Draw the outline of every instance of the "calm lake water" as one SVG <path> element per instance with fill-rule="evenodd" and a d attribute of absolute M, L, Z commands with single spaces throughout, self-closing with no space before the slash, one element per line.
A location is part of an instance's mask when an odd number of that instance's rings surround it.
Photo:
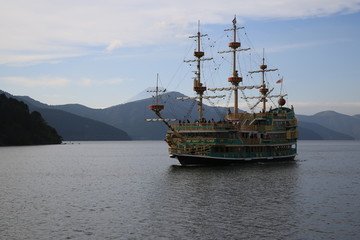
<path fill-rule="evenodd" d="M 300 141 L 297 161 L 289 163 L 255 164 L 251 165 L 218 167 L 180 167 L 175 159 L 168 158 L 166 143 L 161 141 L 132 141 L 127 142 L 84 142 L 51 146 L 7 147 L 0 148 L 0 239 L 178 239 L 360 239 L 360 141 Z"/>

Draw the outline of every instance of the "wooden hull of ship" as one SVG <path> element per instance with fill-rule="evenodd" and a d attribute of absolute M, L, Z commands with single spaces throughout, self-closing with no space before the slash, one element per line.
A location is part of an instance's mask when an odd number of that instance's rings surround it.
<path fill-rule="evenodd" d="M 184 166 L 195 166 L 197 165 L 202 166 L 227 165 L 237 165 L 253 163 L 266 162 L 277 162 L 294 161 L 296 154 L 292 154 L 294 155 L 282 156 L 270 157 L 248 158 L 224 158 L 204 156 L 194 155 L 172 155 L 173 158 L 177 158 L 181 165 Z"/>

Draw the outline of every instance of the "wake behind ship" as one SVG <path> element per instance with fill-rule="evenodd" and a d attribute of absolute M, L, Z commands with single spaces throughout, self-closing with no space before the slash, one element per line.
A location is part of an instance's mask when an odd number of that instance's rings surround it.
<path fill-rule="evenodd" d="M 230 86 L 215 88 L 207 88 L 201 81 L 201 63 L 212 58 L 204 58 L 205 53 L 201 49 L 201 38 L 208 35 L 199 33 L 189 38 L 195 38 L 197 42 L 197 48 L 194 52 L 195 59 L 185 62 L 196 62 L 196 68 L 193 89 L 196 93 L 196 97 L 186 97 L 177 99 L 194 99 L 198 106 L 199 115 L 197 120 L 193 122 L 187 121 L 181 121 L 177 123 L 170 123 L 173 119 L 165 119 L 160 112 L 164 109 L 164 105 L 159 104 L 159 90 L 156 86 L 156 103 L 148 107 L 160 118 L 155 121 L 162 121 L 169 128 L 164 140 L 168 143 L 170 157 L 177 158 L 182 165 L 219 165 L 236 164 L 253 161 L 279 161 L 294 160 L 297 153 L 297 140 L 298 136 L 297 123 L 293 107 L 285 107 L 287 94 L 282 94 L 280 89 L 280 94 L 272 95 L 274 88 L 269 89 L 265 74 L 279 69 L 269 69 L 265 63 L 264 55 L 259 70 L 248 71 L 249 75 L 261 74 L 261 81 L 259 85 L 243 85 L 243 78 L 237 67 L 237 53 L 249 51 L 251 48 L 241 48 L 241 43 L 237 39 L 237 31 L 244 28 L 236 26 L 236 18 L 234 18 L 232 28 L 224 30 L 232 32 L 233 41 L 228 44 L 229 50 L 219 52 L 219 54 L 228 53 L 232 55 L 232 75 L 227 79 Z M 226 95 L 210 96 L 203 94 L 208 91 L 223 91 L 229 92 L 233 95 L 234 105 L 233 111 L 229 111 L 222 121 L 206 120 L 203 116 L 203 99 L 222 98 Z M 252 99 L 258 100 L 250 108 L 250 113 L 239 112 L 238 108 L 239 100 L 239 90 L 243 95 L 242 99 L 247 102 Z M 244 91 L 258 89 L 260 94 L 256 96 L 246 97 Z M 269 108 L 267 103 L 274 98 L 278 98 L 278 102 Z M 258 104 L 262 109 L 256 113 L 254 109 Z M 282 84 L 282 79 L 278 79 L 277 83 Z"/>

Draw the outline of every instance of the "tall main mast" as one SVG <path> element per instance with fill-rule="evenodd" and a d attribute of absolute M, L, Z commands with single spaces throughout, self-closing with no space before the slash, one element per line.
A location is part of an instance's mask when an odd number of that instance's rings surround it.
<path fill-rule="evenodd" d="M 241 44 L 241 43 L 237 41 L 237 37 L 236 32 L 239 29 L 243 29 L 243 27 L 237 27 L 236 25 L 237 21 L 236 20 L 236 15 L 235 17 L 232 22 L 233 22 L 233 28 L 229 29 L 225 29 L 224 31 L 233 31 L 233 42 L 230 42 L 228 46 L 233 49 L 232 50 L 219 52 L 220 53 L 228 53 L 232 52 L 233 56 L 233 67 L 232 76 L 228 78 L 228 82 L 230 82 L 234 87 L 233 86 L 234 94 L 234 111 L 235 117 L 238 113 L 238 95 L 239 83 L 243 81 L 242 77 L 240 77 L 236 68 L 236 52 L 239 51 L 245 51 L 250 50 L 250 48 L 242 49 L 240 48 Z"/>

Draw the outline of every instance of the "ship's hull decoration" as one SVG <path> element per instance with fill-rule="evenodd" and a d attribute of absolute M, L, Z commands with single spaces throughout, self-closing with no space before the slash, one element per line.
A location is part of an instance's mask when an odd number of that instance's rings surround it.
<path fill-rule="evenodd" d="M 177 158 L 181 165 L 222 165 L 246 163 L 252 162 L 285 161 L 294 160 L 297 153 L 297 141 L 298 135 L 297 122 L 293 108 L 283 107 L 286 103 L 284 94 L 274 95 L 270 95 L 273 89 L 268 90 L 265 80 L 265 73 L 272 71 L 276 71 L 278 69 L 267 69 L 264 58 L 260 66 L 260 70 L 248 72 L 249 74 L 262 73 L 262 84 L 255 86 L 245 86 L 241 84 L 243 79 L 239 75 L 235 64 L 237 52 L 250 50 L 249 48 L 241 49 L 241 45 L 236 38 L 236 31 L 241 28 L 236 27 L 236 19 L 233 19 L 233 28 L 225 30 L 228 31 L 233 31 L 234 41 L 229 43 L 230 50 L 218 53 L 233 53 L 233 71 L 232 76 L 228 78 L 228 82 L 233 86 L 211 89 L 207 89 L 200 79 L 200 62 L 210 58 L 201 58 L 205 55 L 200 49 L 200 38 L 207 35 L 203 35 L 199 33 L 191 38 L 197 38 L 198 48 L 194 53 L 195 59 L 186 62 L 197 62 L 197 69 L 193 88 L 197 95 L 196 98 L 199 108 L 199 118 L 194 122 L 181 122 L 173 124 L 169 123 L 168 119 L 164 119 L 160 112 L 164 107 L 158 103 L 158 94 L 156 91 L 156 104 L 149 106 L 164 124 L 168 126 L 168 132 L 164 140 L 168 143 L 170 157 Z M 203 111 L 202 100 L 212 98 L 217 96 L 202 96 L 206 90 L 221 91 L 232 91 L 234 95 L 234 111 L 226 115 L 223 121 L 205 120 L 203 117 Z M 260 97 L 249 97 L 249 99 L 258 99 L 258 102 L 250 109 L 252 112 L 256 105 L 262 103 L 262 110 L 258 113 L 238 113 L 238 90 L 254 89 L 259 89 Z M 279 97 L 278 104 L 276 108 L 268 110 L 266 104 L 269 98 Z"/>

